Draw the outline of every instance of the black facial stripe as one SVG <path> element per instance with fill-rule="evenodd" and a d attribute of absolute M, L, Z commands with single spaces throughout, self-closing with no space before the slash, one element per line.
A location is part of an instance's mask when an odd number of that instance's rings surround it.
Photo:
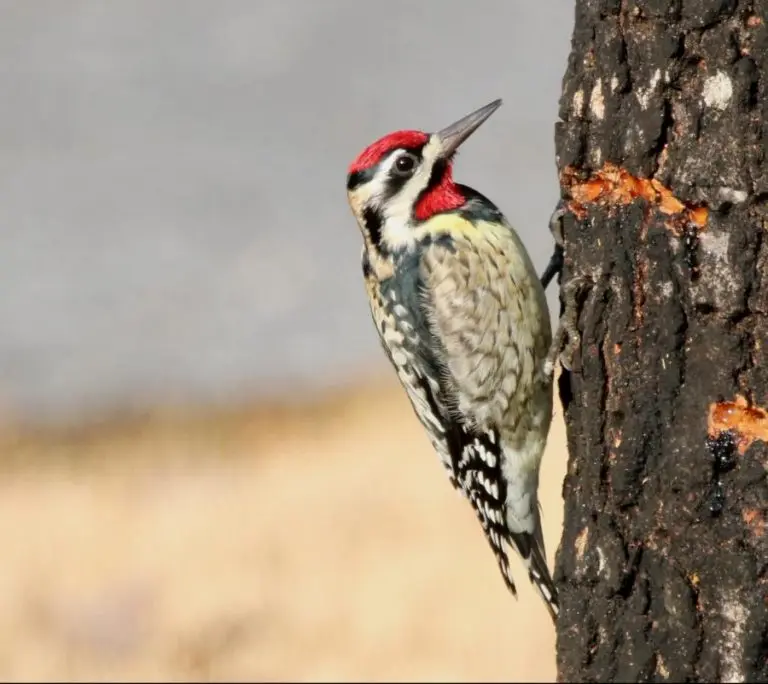
<path fill-rule="evenodd" d="M 388 200 L 392 198 L 399 193 L 412 176 L 408 176 L 390 175 L 385 182 L 385 199 Z"/>
<path fill-rule="evenodd" d="M 366 207 L 363 212 L 363 219 L 366 231 L 370 237 L 371 242 L 374 247 L 379 248 L 381 245 L 382 217 L 376 210 L 370 207 Z"/>
<path fill-rule="evenodd" d="M 370 181 L 374 178 L 376 167 L 354 172 L 349 174 L 347 180 L 347 190 L 349 191 L 353 190 L 359 186 Z"/>
<path fill-rule="evenodd" d="M 386 160 L 390 158 L 393 154 L 403 148 L 398 148 L 392 150 L 384 155 L 379 161 L 378 163 L 368 168 L 353 172 L 348 174 L 347 183 L 347 190 L 351 191 L 360 186 L 373 180 L 376 175 Z"/>

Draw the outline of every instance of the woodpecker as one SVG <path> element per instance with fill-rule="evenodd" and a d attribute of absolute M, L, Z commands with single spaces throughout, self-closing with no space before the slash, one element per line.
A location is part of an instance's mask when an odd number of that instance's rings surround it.
<path fill-rule="evenodd" d="M 469 500 L 496 558 L 506 586 L 514 596 L 518 595 L 508 561 L 507 546 L 520 554 L 554 621 L 559 610 L 556 587 L 548 570 L 537 495 L 539 470 L 552 416 L 552 374 L 543 369 L 553 337 L 543 285 L 519 236 L 492 202 L 470 187 L 454 182 L 452 172 L 454 156 L 460 145 L 502 104 L 497 99 L 436 133 L 401 129 L 370 144 L 349 166 L 347 178 L 348 201 L 363 236 L 362 268 L 373 320 L 383 347 L 453 485 Z"/>

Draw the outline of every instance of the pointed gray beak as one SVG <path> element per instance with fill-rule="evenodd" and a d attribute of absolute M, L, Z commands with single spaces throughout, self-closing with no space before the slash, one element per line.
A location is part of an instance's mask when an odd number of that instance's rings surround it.
<path fill-rule="evenodd" d="M 502 103 L 502 99 L 497 99 L 492 102 L 466 116 L 435 134 L 441 142 L 442 146 L 442 157 L 448 159 L 469 136 L 500 107 Z"/>

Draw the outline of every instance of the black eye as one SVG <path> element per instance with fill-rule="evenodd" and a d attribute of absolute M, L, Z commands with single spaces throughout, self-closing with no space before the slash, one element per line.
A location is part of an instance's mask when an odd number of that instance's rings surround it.
<path fill-rule="evenodd" d="M 415 156 L 409 153 L 400 156 L 396 161 L 394 167 L 395 172 L 399 175 L 406 176 L 410 175 L 414 170 L 418 161 Z"/>

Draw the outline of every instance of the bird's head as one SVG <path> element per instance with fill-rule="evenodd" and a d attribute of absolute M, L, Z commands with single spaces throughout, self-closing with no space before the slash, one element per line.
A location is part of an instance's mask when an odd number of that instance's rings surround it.
<path fill-rule="evenodd" d="M 347 179 L 348 200 L 368 246 L 382 253 L 391 252 L 412 243 L 414 229 L 437 214 L 461 208 L 467 200 L 452 178 L 452 160 L 457 149 L 502 103 L 497 99 L 436 133 L 407 130 L 394 132 L 378 140 L 366 148 L 349 167 Z"/>

